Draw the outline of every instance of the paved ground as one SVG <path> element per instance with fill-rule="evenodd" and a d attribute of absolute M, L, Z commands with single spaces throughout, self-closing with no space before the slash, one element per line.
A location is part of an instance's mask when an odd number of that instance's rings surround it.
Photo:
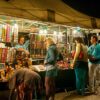
<path fill-rule="evenodd" d="M 76 92 L 74 91 L 63 93 L 57 93 L 55 97 L 55 100 L 100 100 L 100 87 L 99 89 L 99 93 L 97 95 L 93 94 L 91 94 L 88 92 L 86 92 L 86 96 L 84 96 L 76 94 Z"/>
<path fill-rule="evenodd" d="M 74 91 L 64 92 L 56 93 L 55 100 L 100 100 L 100 86 L 99 88 L 99 94 L 98 95 L 90 94 L 89 95 L 88 91 L 86 96 L 84 96 L 76 94 L 76 92 Z M 8 100 L 9 95 L 9 91 L 0 91 L 0 100 Z M 40 99 L 43 100 L 45 99 Z"/>

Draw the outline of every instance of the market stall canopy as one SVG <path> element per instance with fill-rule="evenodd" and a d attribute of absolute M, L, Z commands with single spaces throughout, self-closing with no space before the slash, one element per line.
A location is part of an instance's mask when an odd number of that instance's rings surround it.
<path fill-rule="evenodd" d="M 5 15 L 12 16 L 16 17 L 29 19 L 33 20 L 44 21 L 54 22 L 70 26 L 74 26 L 78 27 L 79 26 L 85 28 L 92 28 L 99 29 L 100 27 L 100 19 L 94 18 L 81 13 L 73 9 L 67 5 L 61 0 L 0 0 L 0 15 Z"/>

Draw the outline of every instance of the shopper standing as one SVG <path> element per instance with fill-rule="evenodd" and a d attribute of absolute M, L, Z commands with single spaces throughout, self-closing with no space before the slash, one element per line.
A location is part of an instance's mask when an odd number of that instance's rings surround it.
<path fill-rule="evenodd" d="M 85 87 L 86 79 L 86 75 L 89 75 L 87 74 L 88 72 L 88 47 L 87 46 L 83 44 L 83 38 L 79 37 L 77 37 L 73 40 L 75 40 L 76 46 L 76 51 L 73 62 L 72 67 L 74 67 L 75 74 L 76 78 L 76 90 L 78 94 L 84 95 L 85 93 Z M 80 51 L 84 52 L 83 53 L 83 57 L 80 59 L 79 60 Z"/>
<path fill-rule="evenodd" d="M 46 41 L 47 52 L 46 59 L 44 63 L 46 68 L 45 82 L 46 94 L 46 100 L 50 100 L 48 99 L 51 98 L 51 100 L 54 100 L 55 92 L 55 78 L 57 75 L 57 63 L 56 65 L 57 62 L 58 52 L 55 42 L 52 38 L 47 38 Z"/>
<path fill-rule="evenodd" d="M 99 85 L 100 75 L 99 70 L 100 72 L 100 45 L 98 44 L 97 43 L 98 39 L 97 41 L 97 36 L 94 35 L 92 36 L 90 41 L 92 45 L 89 47 L 89 88 L 90 92 L 98 94 L 96 93 L 98 92 L 97 89 Z"/>

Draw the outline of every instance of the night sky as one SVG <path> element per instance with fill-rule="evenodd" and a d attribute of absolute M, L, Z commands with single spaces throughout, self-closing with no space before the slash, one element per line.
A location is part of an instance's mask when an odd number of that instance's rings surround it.
<path fill-rule="evenodd" d="M 78 10 L 78 11 L 93 17 L 100 18 L 100 0 L 61 0 L 63 1 L 68 5 L 76 10 Z"/>

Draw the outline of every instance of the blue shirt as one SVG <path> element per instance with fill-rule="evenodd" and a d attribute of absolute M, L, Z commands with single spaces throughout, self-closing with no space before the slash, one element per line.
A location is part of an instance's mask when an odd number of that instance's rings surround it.
<path fill-rule="evenodd" d="M 90 46 L 88 51 L 89 53 L 89 55 L 90 53 L 92 57 L 97 57 L 95 58 L 100 59 L 100 46 L 98 43 L 96 46 L 92 45 Z M 99 61 L 94 64 L 100 64 L 100 60 Z M 92 63 L 91 61 L 90 63 Z"/>
<path fill-rule="evenodd" d="M 57 62 L 58 51 L 56 45 L 54 44 L 50 46 L 47 52 L 46 59 L 46 65 L 55 65 Z"/>
<path fill-rule="evenodd" d="M 22 45 L 18 43 L 15 47 L 17 50 L 19 48 L 29 51 L 28 47 L 29 45 L 29 40 L 28 40 Z"/>
<path fill-rule="evenodd" d="M 56 45 L 54 44 L 52 44 L 49 48 L 47 52 L 46 59 L 46 65 L 44 66 L 48 67 L 50 65 L 55 65 L 57 62 L 58 51 Z M 46 72 L 46 76 L 53 77 L 53 76 L 57 76 L 57 66 L 55 66 L 55 68 L 51 70 L 47 71 Z"/>

